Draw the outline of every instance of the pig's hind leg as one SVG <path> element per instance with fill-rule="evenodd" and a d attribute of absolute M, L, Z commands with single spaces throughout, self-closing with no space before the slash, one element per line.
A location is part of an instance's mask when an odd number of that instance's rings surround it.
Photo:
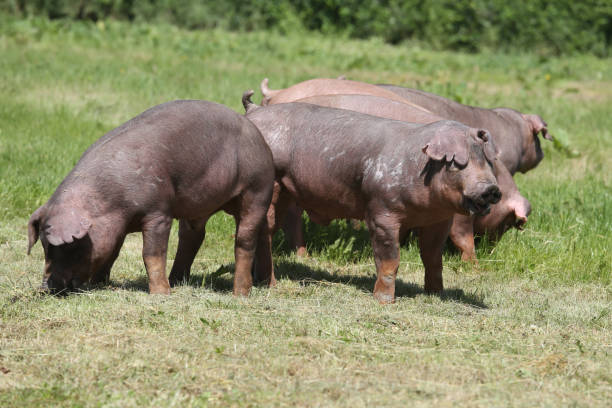
<path fill-rule="evenodd" d="M 165 271 L 166 267 L 168 240 L 173 218 L 164 214 L 147 217 L 143 222 L 142 230 L 143 238 L 143 257 L 149 280 L 149 292 L 152 294 L 170 294 L 170 285 Z"/>
<path fill-rule="evenodd" d="M 178 246 L 176 255 L 169 278 L 170 285 L 174 286 L 189 279 L 192 265 L 196 255 L 205 238 L 205 231 L 207 219 L 192 221 L 180 220 L 178 234 Z"/>
<path fill-rule="evenodd" d="M 265 189 L 261 191 L 245 191 L 239 199 L 238 207 L 233 212 L 236 224 L 235 243 L 235 264 L 234 287 L 233 293 L 237 296 L 247 296 L 249 293 L 253 284 L 253 277 L 251 273 L 258 242 L 258 237 L 266 222 L 266 217 L 270 201 L 270 189 Z"/>
<path fill-rule="evenodd" d="M 424 289 L 426 293 L 439 293 L 443 291 L 442 262 L 442 252 L 444 244 L 449 236 L 449 232 L 452 221 L 452 219 L 425 227 L 420 228 L 419 233 L 419 245 L 420 255 L 425 268 L 425 278 Z"/>

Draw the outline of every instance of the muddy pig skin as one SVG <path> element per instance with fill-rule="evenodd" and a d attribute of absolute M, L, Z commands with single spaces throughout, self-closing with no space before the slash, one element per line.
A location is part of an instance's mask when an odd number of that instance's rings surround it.
<path fill-rule="evenodd" d="M 484 130 L 471 128 L 457 122 L 445 121 L 420 126 L 345 110 L 300 103 L 291 103 L 258 107 L 249 101 L 252 91 L 244 94 L 243 99 L 248 118 L 258 127 L 272 151 L 276 173 L 276 179 L 271 207 L 268 213 L 267 235 L 263 229 L 257 249 L 257 279 L 275 283 L 271 255 L 271 237 L 287 203 L 293 201 L 306 210 L 313 221 L 324 225 L 337 218 L 352 218 L 365 220 L 369 228 L 378 277 L 374 289 L 374 296 L 382 303 L 394 302 L 395 279 L 399 263 L 399 238 L 402 230 L 418 229 L 421 258 L 425 267 L 425 290 L 430 292 L 442 291 L 442 248 L 454 214 L 487 213 L 491 205 L 499 201 L 501 195 L 491 165 L 495 153 Z"/>
<path fill-rule="evenodd" d="M 188 278 L 193 260 L 204 238 L 206 222 L 211 215 L 222 209 L 235 217 L 236 222 L 234 295 L 247 295 L 252 285 L 251 269 L 259 230 L 264 223 L 273 188 L 274 170 L 271 152 L 256 127 L 247 119 L 222 105 L 205 101 L 184 100 L 165 103 L 150 109 L 103 136 L 86 151 L 49 200 L 34 212 L 28 223 L 29 252 L 40 236 L 45 256 L 43 287 L 54 293 L 71 291 L 87 281 L 99 282 L 108 280 L 111 269 L 127 233 L 143 231 L 143 258 L 148 276 L 150 294 L 168 294 L 171 285 Z M 178 250 L 169 281 L 166 275 L 167 244 L 173 218 L 180 219 Z"/>
<path fill-rule="evenodd" d="M 493 164 L 495 173 L 499 187 L 502 193 L 502 198 L 500 202 L 492 206 L 490 214 L 483 216 L 456 214 L 453 218 L 453 224 L 450 231 L 451 240 L 461 251 L 463 260 L 476 261 L 474 241 L 474 234 L 489 236 L 494 241 L 498 240 L 509 228 L 514 227 L 521 229 L 526 222 L 531 209 L 529 201 L 521 195 L 510 173 L 497 157 Z M 432 123 L 443 119 L 438 116 L 424 112 L 406 104 L 378 97 L 362 95 L 324 95 L 302 99 L 297 102 L 310 103 L 321 106 L 351 110 L 385 118 L 423 124 Z M 289 231 L 294 231 L 301 227 L 301 216 L 293 217 L 287 221 Z"/>
<path fill-rule="evenodd" d="M 512 175 L 517 171 L 524 173 L 536 167 L 543 158 L 543 154 L 538 136 L 540 132 L 545 139 L 552 140 L 552 136 L 548 133 L 547 124 L 540 116 L 533 114 L 523 114 L 513 109 L 503 108 L 487 109 L 465 105 L 437 95 L 418 90 L 391 85 L 378 85 L 382 89 L 390 91 L 414 104 L 426 109 L 438 116 L 463 123 L 469 126 L 487 129 L 491 134 L 500 153 L 499 157 Z"/>

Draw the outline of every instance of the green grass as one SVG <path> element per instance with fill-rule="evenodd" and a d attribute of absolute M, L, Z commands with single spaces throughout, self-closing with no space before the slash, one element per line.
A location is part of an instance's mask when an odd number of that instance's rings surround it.
<path fill-rule="evenodd" d="M 300 37 L 268 33 L 186 32 L 170 26 L 107 22 L 95 24 L 40 20 L 19 20 L 0 15 L 0 310 L 0 406 L 431 406 L 608 406 L 612 398 L 612 255 L 612 178 L 612 61 L 585 56 L 544 58 L 533 55 L 465 54 L 386 45 L 377 40 L 353 41 L 311 35 Z M 380 307 L 371 296 L 375 273 L 366 230 L 352 233 L 341 220 L 327 228 L 306 224 L 312 258 L 301 261 L 290 254 L 280 236 L 275 240 L 278 287 L 271 290 L 256 288 L 247 300 L 231 297 L 233 220 L 225 214 L 216 215 L 208 224 L 207 239 L 196 260 L 190 282 L 167 297 L 147 296 L 140 235 L 129 236 L 111 275 L 111 284 L 64 298 L 41 296 L 34 291 L 41 279 L 43 256 L 39 243 L 27 258 L 26 218 L 48 198 L 87 147 L 101 135 L 153 105 L 177 98 L 209 99 L 241 111 L 240 94 L 269 76 L 271 88 L 280 88 L 311 77 L 343 75 L 359 80 L 416 86 L 480 106 L 507 106 L 544 116 L 561 149 L 543 140 L 545 159 L 535 171 L 515 177 L 522 192 L 532 203 L 533 211 L 525 232 L 510 231 L 496 247 L 479 247 L 480 269 L 471 268 L 450 251 L 444 255 L 446 292 L 440 297 L 422 294 L 422 266 L 414 242 L 402 248 L 397 304 Z M 175 228 L 169 245 L 172 259 L 177 241 Z"/>

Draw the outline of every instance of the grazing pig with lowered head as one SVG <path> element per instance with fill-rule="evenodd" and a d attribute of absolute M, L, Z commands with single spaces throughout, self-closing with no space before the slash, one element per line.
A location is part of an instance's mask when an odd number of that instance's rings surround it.
<path fill-rule="evenodd" d="M 493 240 L 497 240 L 511 227 L 522 229 L 530 212 L 530 205 L 527 199 L 521 196 L 512 177 L 500 160 L 496 157 L 493 163 L 498 184 L 502 194 L 502 198 L 500 202 L 492 206 L 490 214 L 483 216 L 455 214 L 450 232 L 451 241 L 462 251 L 462 259 L 476 261 L 474 242 L 474 234 L 487 235 Z M 438 116 L 414 108 L 413 106 L 379 97 L 362 95 L 337 95 L 314 96 L 296 101 L 334 108 L 346 109 L 381 117 L 415 123 L 427 124 L 435 122 L 443 119 Z M 291 214 L 292 218 L 286 221 L 291 226 L 290 231 L 294 231 L 301 227 L 301 217 L 296 217 Z"/>
<path fill-rule="evenodd" d="M 417 125 L 367 115 L 356 112 L 301 103 L 291 103 L 259 107 L 250 102 L 251 91 L 244 94 L 243 99 L 247 117 L 258 127 L 272 151 L 276 174 L 275 190 L 268 216 L 268 235 L 263 231 L 257 250 L 257 279 L 275 282 L 271 258 L 271 237 L 286 205 L 293 200 L 306 211 L 314 222 L 325 224 L 336 218 L 365 219 L 370 232 L 378 277 L 374 289 L 374 295 L 382 304 L 394 301 L 395 278 L 399 264 L 399 246 L 400 230 L 418 229 L 421 258 L 425 267 L 425 291 L 432 292 L 442 291 L 442 249 L 454 213 L 486 214 L 492 205 L 500 200 L 500 193 L 492 168 L 495 153 L 487 132 L 452 121 L 442 121 L 427 125 Z"/>
<path fill-rule="evenodd" d="M 170 283 L 166 275 L 166 260 L 168 240 L 173 218 L 179 219 L 179 243 L 170 281 L 176 283 L 188 277 L 193 260 L 204 238 L 206 222 L 211 215 L 222 209 L 234 216 L 236 221 L 234 294 L 247 295 L 252 285 L 251 271 L 259 229 L 263 225 L 272 194 L 274 171 L 271 153 L 257 128 L 248 120 L 225 106 L 210 102 L 185 100 L 169 102 L 152 108 L 103 136 L 86 151 L 49 200 L 34 212 L 28 223 L 29 252 L 40 236 L 45 256 L 43 287 L 55 293 L 75 289 L 87 281 L 106 281 L 127 233 L 143 231 L 143 258 L 148 276 L 150 293 L 169 294 Z"/>
<path fill-rule="evenodd" d="M 540 132 L 545 139 L 552 140 L 552 136 L 548 133 L 547 124 L 540 116 L 533 114 L 523 114 L 513 109 L 503 108 L 487 109 L 465 105 L 437 95 L 414 89 L 390 85 L 378 85 L 382 89 L 390 91 L 414 104 L 424 108 L 440 117 L 461 122 L 469 126 L 486 128 L 491 134 L 500 153 L 500 159 L 512 175 L 518 171 L 524 173 L 536 167 L 543 158 L 543 154 L 538 136 Z"/>

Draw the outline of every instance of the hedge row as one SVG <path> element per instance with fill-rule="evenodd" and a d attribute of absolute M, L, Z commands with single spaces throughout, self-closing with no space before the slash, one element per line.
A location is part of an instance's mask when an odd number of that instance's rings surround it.
<path fill-rule="evenodd" d="M 220 1 L 200 0 L 0 0 L 0 10 L 23 15 L 46 15 L 50 18 L 66 18 L 94 20 L 112 18 L 142 21 L 163 21 L 191 29 L 202 29 L 219 27 L 232 30 L 277 29 L 282 32 L 304 29 L 362 38 L 378 36 L 393 44 L 408 40 L 417 40 L 437 49 L 458 49 L 476 52 L 486 48 L 501 50 L 529 50 L 550 54 L 585 52 L 604 57 L 611 55 L 612 31 L 612 0 L 355 0 L 224 0 Z"/>

